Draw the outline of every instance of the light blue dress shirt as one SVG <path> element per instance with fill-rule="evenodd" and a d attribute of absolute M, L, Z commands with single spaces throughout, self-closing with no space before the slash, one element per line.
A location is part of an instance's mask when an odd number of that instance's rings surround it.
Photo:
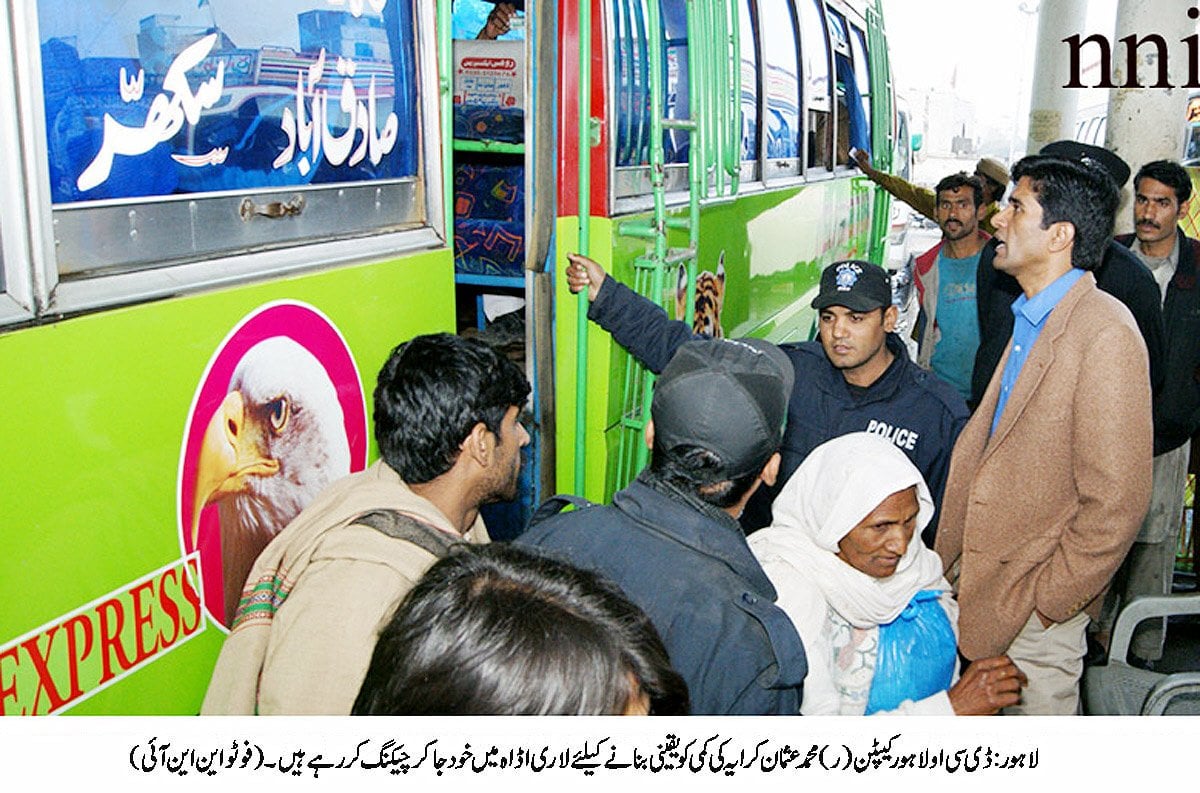
<path fill-rule="evenodd" d="M 1074 284 L 1084 275 L 1086 271 L 1074 267 L 1031 298 L 1022 295 L 1010 306 L 1014 316 L 1012 347 L 1002 375 L 1000 394 L 991 425 L 991 434 L 995 432 L 1009 397 L 1017 381 L 1026 360 L 1041 332 L 1049 315 Z"/>

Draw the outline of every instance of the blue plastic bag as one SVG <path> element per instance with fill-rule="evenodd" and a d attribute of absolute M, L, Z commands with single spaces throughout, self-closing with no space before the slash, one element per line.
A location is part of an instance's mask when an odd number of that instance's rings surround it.
<path fill-rule="evenodd" d="M 907 700 L 917 701 L 949 688 L 952 682 L 957 652 L 956 639 L 948 618 L 939 601 L 941 593 L 934 590 L 926 590 L 917 593 L 898 617 L 890 623 L 880 626 L 878 651 L 874 675 L 865 713 L 894 709 Z"/>

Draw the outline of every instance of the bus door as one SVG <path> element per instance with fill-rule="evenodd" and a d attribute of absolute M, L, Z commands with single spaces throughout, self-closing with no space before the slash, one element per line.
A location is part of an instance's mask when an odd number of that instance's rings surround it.
<path fill-rule="evenodd" d="M 484 516 L 494 539 L 514 538 L 526 525 L 533 506 L 553 489 L 553 399 L 550 333 L 552 291 L 547 267 L 554 213 L 553 122 L 538 124 L 553 105 L 553 80 L 537 80 L 539 74 L 553 75 L 556 24 L 554 4 L 537 0 L 513 0 L 500 10 L 493 0 L 454 0 L 450 30 L 442 33 L 451 50 L 451 138 L 448 149 L 456 293 L 456 322 L 458 333 L 482 337 L 522 366 L 534 387 L 526 422 L 532 439 L 524 454 L 519 495 L 515 502 L 487 506 Z M 506 20 L 507 32 L 488 30 L 489 17 L 503 18 L 508 6 L 516 9 Z"/>

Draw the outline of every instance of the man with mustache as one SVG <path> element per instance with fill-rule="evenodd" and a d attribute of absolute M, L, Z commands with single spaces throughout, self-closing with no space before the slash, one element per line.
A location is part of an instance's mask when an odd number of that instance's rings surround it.
<path fill-rule="evenodd" d="M 872 181 L 887 191 L 894 197 L 906 203 L 918 213 L 935 220 L 938 200 L 938 191 L 916 185 L 896 175 L 877 170 L 872 166 L 869 154 L 857 148 L 851 150 L 851 155 L 861 171 Z M 999 202 L 1003 196 L 1009 180 L 1008 170 L 1001 161 L 986 156 L 978 161 L 973 176 L 980 181 L 983 188 L 979 226 L 987 235 L 993 232 L 992 219 L 999 210 Z"/>
<path fill-rule="evenodd" d="M 1136 541 L 1117 579 L 1121 604 L 1139 596 L 1171 593 L 1177 531 L 1180 524 L 1191 438 L 1200 425 L 1200 292 L 1196 283 L 1196 268 L 1200 255 L 1200 242 L 1185 235 L 1178 222 L 1187 214 L 1193 185 L 1186 170 L 1174 162 L 1162 160 L 1146 164 L 1135 174 L 1133 213 L 1136 232 L 1116 237 L 1118 242 L 1128 247 L 1151 272 L 1160 290 L 1165 328 L 1163 370 L 1164 381 L 1155 402 L 1154 489 L 1150 508 Z M 1164 632 L 1162 619 L 1143 622 L 1135 632 L 1131 649 L 1137 657 L 1151 662 L 1162 657 Z"/>
<path fill-rule="evenodd" d="M 913 334 L 918 343 L 917 363 L 941 376 L 966 399 L 970 396 L 973 365 L 979 342 L 979 331 L 976 303 L 976 271 L 982 250 L 989 236 L 978 227 L 985 209 L 983 186 L 979 178 L 960 172 L 943 178 L 936 186 L 936 219 L 942 231 L 942 240 L 915 260 L 913 276 L 920 308 Z"/>

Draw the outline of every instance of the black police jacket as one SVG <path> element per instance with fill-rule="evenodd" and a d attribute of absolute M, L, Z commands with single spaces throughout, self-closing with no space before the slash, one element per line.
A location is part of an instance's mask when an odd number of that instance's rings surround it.
<path fill-rule="evenodd" d="M 663 640 L 672 664 L 688 683 L 693 714 L 798 715 L 807 663 L 801 640 L 787 615 L 775 605 L 776 591 L 750 550 L 737 522 L 718 508 L 671 493 L 667 485 L 651 485 L 652 476 L 646 473 L 615 495 L 611 506 L 594 505 L 536 522 L 513 542 L 553 555 L 575 566 L 596 571 L 614 581 L 650 618 Z"/>

